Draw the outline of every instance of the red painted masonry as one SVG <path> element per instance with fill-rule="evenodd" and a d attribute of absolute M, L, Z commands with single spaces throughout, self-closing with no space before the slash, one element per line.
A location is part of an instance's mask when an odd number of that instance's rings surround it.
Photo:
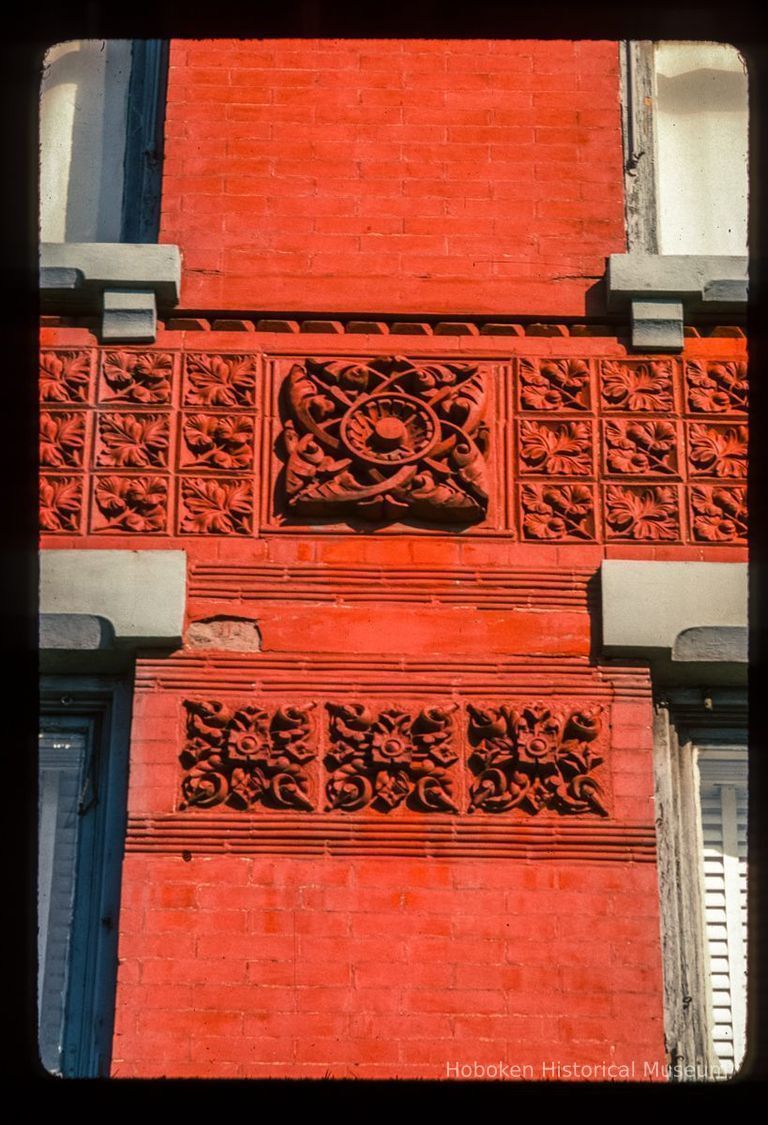
<path fill-rule="evenodd" d="M 171 51 L 160 241 L 180 244 L 184 252 L 183 306 L 190 308 L 526 315 L 583 316 L 585 292 L 603 276 L 606 255 L 625 250 L 617 43 L 596 41 L 306 40 L 174 40 Z"/>
<path fill-rule="evenodd" d="M 162 327 L 153 346 L 103 346 L 84 326 L 42 328 L 42 547 L 186 550 L 188 558 L 185 639 L 175 653 L 140 652 L 136 663 L 112 1074 L 118 1077 L 468 1077 L 494 1078 L 501 1063 L 519 1078 L 612 1077 L 622 1065 L 644 1081 L 664 1063 L 663 1000 L 653 797 L 651 683 L 647 667 L 600 662 L 595 581 L 603 558 L 745 560 L 746 344 L 739 336 L 688 337 L 682 356 L 634 355 L 621 335 L 594 335 L 560 325 L 478 334 L 473 323 L 490 317 L 579 318 L 610 253 L 625 249 L 617 43 L 178 40 L 171 45 L 161 241 L 180 244 L 184 263 L 182 308 L 200 314 L 194 331 Z M 405 335 L 394 323 L 427 314 L 469 317 L 463 333 Z M 341 326 L 354 312 L 378 313 L 379 330 L 361 334 Z M 255 329 L 268 312 L 285 314 L 287 332 Z M 322 332 L 298 324 L 308 310 L 329 318 Z"/>
<path fill-rule="evenodd" d="M 43 330 L 45 518 L 63 527 L 43 537 L 43 546 L 182 548 L 188 552 L 188 611 L 184 647 L 169 656 L 140 655 L 136 671 L 113 1074 L 122 1075 L 452 1077 L 457 1066 L 518 1065 L 520 1077 L 556 1078 L 552 1066 L 632 1066 L 645 1078 L 663 1061 L 661 964 L 654 832 L 650 680 L 646 670 L 598 665 L 592 656 L 594 612 L 589 590 L 602 557 L 743 560 L 734 524 L 719 521 L 720 542 L 704 540 L 691 499 L 704 487 L 741 495 L 743 484 L 702 471 L 695 426 L 734 431 L 743 423 L 743 341 L 726 338 L 689 340 L 684 357 L 657 370 L 658 412 L 616 410 L 615 371 L 638 372 L 620 342 L 610 338 L 414 338 L 162 332 L 151 350 L 101 348 L 82 328 Z M 486 384 L 493 476 L 487 518 L 469 527 L 373 525 L 362 535 L 342 519 L 329 523 L 278 515 L 280 431 L 286 420 L 270 403 L 302 354 L 335 363 L 409 349 L 414 363 L 480 363 Z M 477 776 L 470 763 L 471 707 L 598 708 L 601 798 L 608 815 L 469 811 Z M 414 714 L 423 706 L 448 707 L 458 761 L 449 767 L 457 812 L 328 808 L 334 709 L 344 704 Z M 210 804 L 189 757 L 193 706 L 294 707 L 307 716 L 312 761 L 304 768 L 312 811 Z M 581 541 L 562 528 L 544 541 L 516 501 L 527 488 L 575 486 L 594 490 L 596 505 Z M 614 471 L 610 462 L 610 425 L 673 425 L 667 477 Z M 562 426 L 576 418 L 591 429 L 591 459 L 548 476 L 531 458 L 521 425 Z M 646 539 L 641 516 L 624 537 L 611 538 L 609 488 L 643 498 L 663 487 L 677 497 L 659 538 Z M 586 409 L 528 410 L 529 375 L 566 361 L 582 375 Z M 227 469 L 188 461 L 203 417 L 241 419 L 248 432 Z M 253 516 L 222 507 L 223 527 L 190 523 L 189 481 L 252 489 Z M 194 629 L 221 616 L 258 625 L 261 651 L 237 652 L 195 639 Z M 246 395 L 226 408 L 191 401 L 210 385 Z M 731 408 L 714 421 L 706 406 L 726 378 L 732 378 Z M 126 468 L 118 455 L 128 447 L 156 464 Z M 251 356 L 254 384 L 237 382 Z M 224 382 L 200 382 L 198 374 L 216 369 Z M 199 356 L 230 357 L 217 369 Z M 130 498 L 155 495 L 147 508 Z M 57 457 L 76 462 L 63 473 Z"/>

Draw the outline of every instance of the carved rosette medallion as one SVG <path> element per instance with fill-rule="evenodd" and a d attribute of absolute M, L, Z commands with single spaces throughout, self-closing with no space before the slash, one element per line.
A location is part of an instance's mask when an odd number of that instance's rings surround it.
<path fill-rule="evenodd" d="M 377 397 L 367 398 L 351 407 L 342 419 L 340 431 L 343 443 L 360 459 L 378 465 L 407 464 L 427 455 L 439 437 L 439 423 L 434 413 L 425 403 L 406 395 L 383 394 Z"/>
<path fill-rule="evenodd" d="M 414 812 L 460 812 L 454 800 L 452 768 L 460 758 L 453 744 L 454 728 L 451 713 L 456 707 L 428 706 L 414 714 L 395 708 L 386 709 L 377 714 L 362 704 L 329 704 L 331 749 L 326 758 L 326 767 L 330 774 L 326 787 L 329 810 L 358 811 L 369 807 L 381 812 L 389 812 L 403 803 Z"/>
<path fill-rule="evenodd" d="M 193 806 L 204 808 L 225 804 L 245 811 L 261 803 L 274 809 L 310 811 L 315 807 L 307 764 L 317 757 L 309 743 L 311 732 L 308 707 L 287 705 L 270 712 L 252 704 L 238 707 L 217 701 L 187 701 L 185 705 L 187 717 L 187 740 L 181 754 L 181 762 L 186 771 L 182 783 L 182 808 Z"/>
<path fill-rule="evenodd" d="M 293 366 L 285 383 L 287 418 L 283 435 L 287 458 L 285 491 L 288 510 L 296 516 L 354 516 L 371 521 L 390 521 L 410 517 L 447 524 L 478 522 L 486 516 L 488 504 L 486 477 L 487 430 L 483 421 L 485 390 L 478 366 L 460 363 L 413 362 L 397 357 L 362 361 L 304 362 Z"/>
<path fill-rule="evenodd" d="M 469 812 L 502 813 L 516 808 L 534 815 L 545 810 L 568 814 L 594 813 L 608 815 L 602 787 L 594 772 L 604 759 L 592 745 L 601 732 L 601 708 L 597 706 L 566 710 L 538 702 L 522 707 L 479 708 L 469 705 L 470 768 L 476 776 L 470 787 Z"/>

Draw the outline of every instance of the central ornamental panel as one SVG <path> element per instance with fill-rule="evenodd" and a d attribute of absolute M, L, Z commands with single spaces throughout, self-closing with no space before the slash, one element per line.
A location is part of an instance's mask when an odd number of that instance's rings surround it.
<path fill-rule="evenodd" d="M 287 457 L 285 491 L 289 513 L 301 516 L 356 516 L 369 522 L 394 521 L 410 516 L 441 524 L 469 524 L 484 519 L 488 510 L 487 462 L 488 432 L 484 419 L 486 396 L 483 377 L 476 364 L 420 361 L 385 356 L 367 361 L 339 360 L 324 362 L 309 359 L 293 364 L 283 386 L 283 407 L 287 415 L 282 433 Z"/>

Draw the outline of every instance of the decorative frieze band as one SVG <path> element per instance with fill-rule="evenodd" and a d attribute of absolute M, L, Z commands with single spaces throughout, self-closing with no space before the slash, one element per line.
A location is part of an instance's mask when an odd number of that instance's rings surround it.
<path fill-rule="evenodd" d="M 403 706 L 328 701 L 323 708 L 312 705 L 262 706 L 258 703 L 185 699 L 186 740 L 180 756 L 182 770 L 180 808 L 211 808 L 223 804 L 239 810 L 278 809 L 305 812 L 452 814 L 458 815 L 518 813 L 530 818 L 544 811 L 560 815 L 609 815 L 608 781 L 604 771 L 605 709 L 598 703 L 534 702 L 460 708 L 456 702 Z"/>
<path fill-rule="evenodd" d="M 48 534 L 248 537 L 262 532 L 383 531 L 407 528 L 411 534 L 455 529 L 471 535 L 503 535 L 532 543 L 739 544 L 746 542 L 747 373 L 744 359 L 615 358 L 519 356 L 500 361 L 414 356 L 279 357 L 254 354 L 72 348 L 44 350 L 41 361 L 41 525 Z"/>

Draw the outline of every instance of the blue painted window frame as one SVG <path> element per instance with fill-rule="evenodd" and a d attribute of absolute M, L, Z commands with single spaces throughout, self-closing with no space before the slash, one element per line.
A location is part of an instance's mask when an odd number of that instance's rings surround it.
<path fill-rule="evenodd" d="M 106 1077 L 109 1073 L 114 1022 L 121 873 L 126 823 L 128 756 L 132 687 L 122 678 L 102 676 L 44 676 L 40 684 L 40 731 L 87 731 L 90 735 L 88 775 L 82 797 L 72 929 L 70 937 L 69 964 L 61 1070 L 63 1077 Z"/>

